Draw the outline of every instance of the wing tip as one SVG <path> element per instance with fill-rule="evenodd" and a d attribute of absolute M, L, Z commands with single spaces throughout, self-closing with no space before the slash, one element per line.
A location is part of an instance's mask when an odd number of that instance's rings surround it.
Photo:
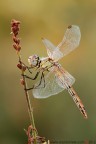
<path fill-rule="evenodd" d="M 43 36 L 42 38 L 41 36 L 41 40 L 44 40 Z"/>
<path fill-rule="evenodd" d="M 68 28 L 69 29 L 73 28 L 80 29 L 78 25 L 69 25 Z"/>
<path fill-rule="evenodd" d="M 72 28 L 72 25 L 70 25 L 69 24 L 68 29 Z"/>
<path fill-rule="evenodd" d="M 45 43 L 46 39 L 47 38 L 41 37 L 42 42 Z"/>

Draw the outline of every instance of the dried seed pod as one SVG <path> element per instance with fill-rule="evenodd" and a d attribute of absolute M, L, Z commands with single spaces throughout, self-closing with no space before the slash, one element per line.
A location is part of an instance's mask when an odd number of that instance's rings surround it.
<path fill-rule="evenodd" d="M 22 85 L 25 85 L 25 82 L 21 77 L 20 82 Z"/>
<path fill-rule="evenodd" d="M 26 70 L 26 66 L 23 65 L 22 68 L 23 72 L 24 71 Z"/>
<path fill-rule="evenodd" d="M 25 71 L 26 70 L 26 66 L 22 64 L 18 63 L 20 64 L 17 64 L 17 66 L 20 70 Z"/>
<path fill-rule="evenodd" d="M 14 36 L 13 37 L 13 41 L 17 44 L 19 45 L 20 43 L 20 39 Z"/>
<path fill-rule="evenodd" d="M 19 21 L 13 20 L 11 22 L 11 28 L 12 34 L 16 37 L 17 36 L 20 29 L 19 24 L 21 23 Z"/>
<path fill-rule="evenodd" d="M 17 45 L 17 51 L 19 52 L 21 50 L 21 46 L 19 45 Z"/>
<path fill-rule="evenodd" d="M 18 50 L 18 48 L 17 44 L 14 43 L 13 46 L 14 49 L 17 50 Z"/>
<path fill-rule="evenodd" d="M 17 67 L 21 70 L 22 69 L 22 65 L 20 64 L 21 63 L 17 64 Z"/>

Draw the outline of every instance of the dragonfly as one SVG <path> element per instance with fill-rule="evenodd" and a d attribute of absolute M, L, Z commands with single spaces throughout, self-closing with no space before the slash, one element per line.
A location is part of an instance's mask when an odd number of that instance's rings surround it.
<path fill-rule="evenodd" d="M 41 58 L 37 55 L 35 55 L 29 56 L 28 61 L 32 69 L 33 68 L 35 67 L 37 69 L 37 73 L 34 79 L 36 79 L 39 74 L 40 73 L 41 73 L 41 77 L 39 81 L 37 81 L 35 85 L 32 89 L 33 89 L 33 96 L 36 98 L 46 98 L 59 93 L 66 89 L 72 98 L 76 105 L 79 109 L 82 114 L 83 114 L 84 118 L 87 118 L 87 114 L 83 104 L 78 95 L 75 91 L 72 85 L 74 84 L 75 80 L 75 78 L 64 69 L 58 61 L 65 56 L 78 47 L 80 42 L 81 36 L 80 28 L 78 26 L 74 25 L 70 25 L 67 29 L 62 40 L 58 46 L 56 46 L 51 42 L 48 39 L 42 38 L 43 43 L 45 46 L 47 51 L 48 57 L 43 57 Z M 48 72 L 46 75 L 45 72 Z M 27 75 L 26 77 L 28 78 Z M 31 89 L 30 87 L 29 89 Z"/>

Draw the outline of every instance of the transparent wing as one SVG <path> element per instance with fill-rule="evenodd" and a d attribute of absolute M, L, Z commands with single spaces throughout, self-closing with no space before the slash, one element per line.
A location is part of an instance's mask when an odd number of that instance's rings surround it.
<path fill-rule="evenodd" d="M 55 67 L 54 72 L 56 77 L 56 81 L 60 87 L 64 88 L 65 90 L 66 88 L 66 86 L 64 84 L 66 83 L 71 86 L 72 86 L 75 81 L 75 78 L 70 74 L 60 65 L 59 67 Z"/>
<path fill-rule="evenodd" d="M 63 54 L 64 56 L 71 52 L 72 51 L 79 46 L 79 44 L 81 37 L 81 33 L 79 27 L 75 25 L 72 25 L 68 27 L 66 31 L 62 41 L 58 46 L 60 50 Z M 54 54 L 55 56 L 55 53 Z"/>
<path fill-rule="evenodd" d="M 50 96 L 55 95 L 59 93 L 64 90 L 64 88 L 59 86 L 58 83 L 56 83 L 55 77 L 53 73 L 51 72 L 49 72 L 44 78 L 44 80 L 42 80 L 40 85 L 35 89 L 33 89 L 32 93 L 33 91 L 33 96 L 36 98 L 46 98 Z M 39 81 L 34 85 L 37 86 L 39 82 Z M 44 81 L 45 79 L 45 83 Z M 45 84 L 45 88 L 44 86 Z"/>
<path fill-rule="evenodd" d="M 66 31 L 62 41 L 61 42 L 57 47 L 52 44 L 49 40 L 45 39 L 42 40 L 44 44 L 47 49 L 48 56 L 54 60 L 54 61 L 58 61 L 60 59 L 64 56 L 71 52 L 72 51 L 79 46 L 79 44 L 81 37 L 81 33 L 79 27 L 75 25 L 72 25 L 68 27 Z"/>
<path fill-rule="evenodd" d="M 65 89 L 66 87 L 65 88 L 63 84 L 62 86 L 62 84 L 58 79 L 57 75 L 55 75 L 55 70 L 56 72 L 58 68 L 56 67 L 55 66 L 54 70 L 45 76 L 45 88 L 44 85 L 44 81 L 42 81 L 40 85 L 37 89 L 33 89 L 33 96 L 36 98 L 46 98 L 50 96 L 55 95 L 59 93 Z M 57 73 L 62 75 L 63 73 L 63 76 L 62 76 L 65 82 L 66 82 L 71 85 L 75 82 L 75 79 L 66 71 L 62 68 L 63 70 L 62 74 L 61 71 L 59 73 L 59 69 Z M 38 85 L 39 82 L 38 81 L 36 85 Z"/>
<path fill-rule="evenodd" d="M 52 59 L 56 60 L 56 59 L 60 59 L 61 57 L 63 57 L 63 53 L 59 50 L 59 47 L 56 46 L 50 42 L 50 41 L 44 38 L 42 39 L 42 41 L 45 46 L 47 50 L 47 54 L 48 54 L 48 56 Z M 55 51 L 57 52 L 54 54 Z M 53 56 L 54 55 L 54 56 Z"/>

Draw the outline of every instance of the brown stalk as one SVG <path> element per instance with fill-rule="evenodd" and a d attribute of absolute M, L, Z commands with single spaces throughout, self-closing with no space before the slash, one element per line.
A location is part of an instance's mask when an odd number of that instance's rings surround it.
<path fill-rule="evenodd" d="M 15 49 L 18 56 L 18 58 L 19 64 L 18 62 L 17 66 L 21 71 L 21 73 L 22 77 L 20 81 L 23 86 L 24 90 L 24 91 L 26 98 L 28 109 L 28 111 L 30 119 L 30 127 L 29 125 L 28 130 L 25 130 L 26 134 L 28 138 L 28 144 L 47 144 L 47 142 L 46 142 L 44 137 L 42 137 L 38 136 L 38 133 L 36 129 L 34 120 L 33 111 L 30 100 L 29 96 L 27 83 L 26 79 L 24 75 L 26 70 L 28 67 L 24 65 L 24 63 L 22 61 L 20 53 L 21 49 L 20 42 L 20 38 L 18 38 L 18 36 L 20 28 L 20 22 L 16 20 L 13 19 L 11 22 L 11 30 L 12 38 L 14 43 L 13 44 L 13 48 Z M 48 144 L 50 143 L 48 140 Z"/>
<path fill-rule="evenodd" d="M 25 73 L 26 68 L 22 63 L 21 55 L 20 54 L 21 48 L 20 43 L 20 39 L 17 37 L 20 29 L 20 22 L 15 20 L 12 20 L 11 23 L 11 31 L 12 37 L 14 42 L 13 47 L 16 51 L 18 56 L 19 62 L 20 63 L 16 66 L 20 69 L 21 69 L 21 76 L 22 74 L 21 84 L 23 85 L 26 98 L 27 102 L 28 109 L 30 120 L 30 124 L 31 122 L 32 127 L 34 130 L 33 129 L 34 144 L 36 144 L 36 139 L 37 133 L 34 120 L 33 111 L 30 101 L 29 94 L 27 88 L 27 84 L 26 80 L 24 76 L 24 71 Z M 29 143 L 31 144 L 32 143 L 33 144 L 33 142 Z"/>

